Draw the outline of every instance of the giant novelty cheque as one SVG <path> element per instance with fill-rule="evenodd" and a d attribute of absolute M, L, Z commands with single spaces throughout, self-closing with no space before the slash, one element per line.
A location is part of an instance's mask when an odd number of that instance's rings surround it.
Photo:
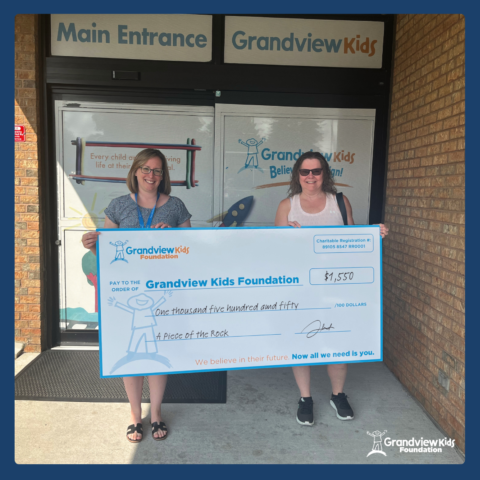
<path fill-rule="evenodd" d="M 382 300 L 381 239 L 379 226 L 344 226 L 345 227 L 172 229 L 100 229 L 97 252 L 99 282 L 100 376 L 106 377 L 340 363 L 351 363 L 382 360 Z"/>

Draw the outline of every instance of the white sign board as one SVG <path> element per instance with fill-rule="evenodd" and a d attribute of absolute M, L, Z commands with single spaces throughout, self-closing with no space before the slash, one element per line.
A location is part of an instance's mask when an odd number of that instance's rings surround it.
<path fill-rule="evenodd" d="M 110 14 L 51 14 L 51 55 L 152 60 L 208 62 L 212 59 L 212 15 Z"/>
<path fill-rule="evenodd" d="M 97 250 L 99 278 L 100 377 L 160 374 L 337 363 L 382 361 L 382 288 L 381 239 L 378 226 L 348 227 L 173 229 L 169 230 L 101 229 Z"/>
<path fill-rule="evenodd" d="M 227 16 L 225 20 L 225 63 L 304 66 L 359 68 L 382 68 L 384 29 L 384 22 L 304 19 Z"/>

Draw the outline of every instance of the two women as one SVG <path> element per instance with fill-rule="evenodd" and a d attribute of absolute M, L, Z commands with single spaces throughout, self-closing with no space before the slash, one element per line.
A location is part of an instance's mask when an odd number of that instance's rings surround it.
<path fill-rule="evenodd" d="M 342 216 L 336 200 L 336 190 L 329 166 L 325 158 L 319 152 L 307 152 L 299 157 L 292 170 L 290 188 L 288 194 L 288 198 L 281 201 L 277 210 L 275 221 L 275 226 L 290 226 L 294 227 L 309 226 L 332 226 L 344 224 Z M 332 386 L 331 406 L 335 409 L 337 417 L 341 420 L 353 420 L 354 414 L 343 389 L 347 373 L 347 364 L 331 364 L 326 367 Z M 297 415 L 297 422 L 302 425 L 312 426 L 314 422 L 313 415 L 313 402 L 310 389 L 310 366 L 292 367 L 296 382 L 300 392 L 300 397 Z M 344 196 L 348 225 L 354 225 L 351 205 L 348 199 Z M 381 224 L 380 231 L 382 238 L 388 234 L 388 228 Z"/>
<path fill-rule="evenodd" d="M 182 228 L 191 227 L 190 221 L 191 215 L 181 200 L 170 196 L 171 188 L 167 162 L 165 156 L 159 150 L 151 149 L 144 149 L 136 156 L 127 177 L 127 187 L 133 193 L 113 199 L 105 211 L 106 216 L 104 228 Z M 141 404 L 143 381 L 143 377 L 132 376 L 123 378 L 131 409 L 131 424 L 127 429 L 127 440 L 133 443 L 141 442 L 143 435 L 143 431 L 141 415 Z M 152 375 L 147 377 L 149 382 L 151 409 L 152 437 L 156 440 L 164 440 L 167 436 L 167 428 L 161 417 L 161 406 L 167 381 L 167 375 Z M 96 254 L 96 243 L 99 232 L 89 232 L 82 236 L 83 246 Z"/>
<path fill-rule="evenodd" d="M 190 227 L 190 215 L 181 200 L 168 196 L 171 190 L 167 164 L 165 157 L 159 150 L 145 149 L 137 155 L 128 174 L 127 185 L 132 194 L 114 199 L 106 210 L 105 228 L 151 228 Z M 296 227 L 307 226 L 332 226 L 344 224 L 336 199 L 336 191 L 328 163 L 319 152 L 308 152 L 300 157 L 293 167 L 289 192 L 289 197 L 281 202 L 276 213 L 275 225 Z M 347 364 L 333 364 L 327 366 L 332 388 L 331 404 L 340 420 L 352 420 L 354 415 L 343 389 L 347 372 Z M 143 377 L 125 377 L 124 382 L 131 408 L 131 424 L 127 431 L 127 439 L 136 444 L 142 440 L 141 400 Z M 150 387 L 151 407 L 152 435 L 155 440 L 164 440 L 167 435 L 167 429 L 161 418 L 161 405 L 167 380 L 167 375 L 153 375 L 148 377 Z M 293 367 L 294 376 L 300 391 L 299 407 L 297 413 L 297 422 L 303 425 L 313 425 L 313 402 L 310 389 L 310 366 Z M 85 247 L 96 253 L 96 242 L 99 232 L 89 232 L 83 236 L 82 240 Z M 351 203 L 344 197 L 349 226 L 354 224 Z M 380 224 L 380 232 L 383 237 L 388 234 L 388 228 Z"/>

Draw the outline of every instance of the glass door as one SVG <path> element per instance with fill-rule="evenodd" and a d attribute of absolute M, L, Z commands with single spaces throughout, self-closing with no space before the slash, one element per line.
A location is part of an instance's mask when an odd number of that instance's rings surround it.
<path fill-rule="evenodd" d="M 210 226 L 215 215 L 214 208 L 213 152 L 214 148 L 214 107 L 166 105 L 147 106 L 131 104 L 88 102 L 78 104 L 57 100 L 55 104 L 58 220 L 59 258 L 60 332 L 91 331 L 98 330 L 97 281 L 96 257 L 82 246 L 81 237 L 87 231 L 103 226 L 105 218 L 104 211 L 112 199 L 129 193 L 126 183 L 126 178 L 135 155 L 144 148 L 158 148 L 166 155 L 172 186 L 172 195 L 182 199 L 192 215 L 192 226 Z"/>
<path fill-rule="evenodd" d="M 375 109 L 325 108 L 305 108 L 270 106 L 217 104 L 215 111 L 215 157 L 221 159 L 218 180 L 222 204 L 218 207 L 223 211 L 243 199 L 251 198 L 251 206 L 248 217 L 244 221 L 244 225 L 259 226 L 273 225 L 277 208 L 280 201 L 286 198 L 290 183 L 290 174 L 294 164 L 301 154 L 310 151 L 321 152 L 328 162 L 338 191 L 343 192 L 354 206 L 353 215 L 356 224 L 369 224 L 370 199 L 375 121 Z"/>

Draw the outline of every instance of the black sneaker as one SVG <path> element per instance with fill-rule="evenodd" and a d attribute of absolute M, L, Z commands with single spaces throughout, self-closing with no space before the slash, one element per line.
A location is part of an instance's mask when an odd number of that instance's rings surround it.
<path fill-rule="evenodd" d="M 332 407 L 336 410 L 336 414 L 337 418 L 343 421 L 346 420 L 354 420 L 354 414 L 352 409 L 347 399 L 347 397 L 344 393 L 340 393 L 334 396 L 332 392 L 330 403 Z"/>
<path fill-rule="evenodd" d="M 297 422 L 301 425 L 311 426 L 314 424 L 313 415 L 313 402 L 312 397 L 301 397 L 298 403 L 299 407 L 297 413 Z"/>

